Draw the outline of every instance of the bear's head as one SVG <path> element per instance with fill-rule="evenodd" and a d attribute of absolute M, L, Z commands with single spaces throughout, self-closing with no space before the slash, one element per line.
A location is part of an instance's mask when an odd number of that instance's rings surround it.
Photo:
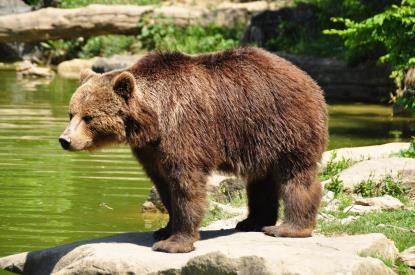
<path fill-rule="evenodd" d="M 69 124 L 60 137 L 59 141 L 62 147 L 67 150 L 74 151 L 87 150 L 92 151 L 110 144 L 129 143 L 137 146 L 150 140 L 154 135 L 154 126 L 142 125 L 148 117 L 150 112 L 152 118 L 151 123 L 155 124 L 154 114 L 139 103 L 139 95 L 135 78 L 131 73 L 127 71 L 102 74 L 98 74 L 90 70 L 81 72 L 80 81 L 80 86 L 73 95 L 70 101 L 69 108 Z"/>

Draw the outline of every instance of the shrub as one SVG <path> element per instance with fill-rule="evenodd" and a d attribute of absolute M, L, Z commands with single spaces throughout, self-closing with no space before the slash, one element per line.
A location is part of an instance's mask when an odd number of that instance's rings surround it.
<path fill-rule="evenodd" d="M 334 193 L 336 197 L 343 192 L 344 188 L 344 185 L 342 180 L 340 180 L 338 176 L 335 176 L 331 178 L 329 183 L 327 184 L 326 184 L 325 188 L 330 191 L 334 192 Z"/>
<path fill-rule="evenodd" d="M 140 5 L 157 4 L 161 2 L 160 0 L 61 0 L 59 5 L 63 8 L 75 8 L 85 6 L 92 4 L 123 4 Z M 30 0 L 33 1 L 39 1 L 37 0 Z"/>
<path fill-rule="evenodd" d="M 377 182 L 374 181 L 372 177 L 367 180 L 360 183 L 354 189 L 354 193 L 358 194 L 364 197 L 373 197 L 385 195 L 389 195 L 394 197 L 401 198 L 405 197 L 409 193 L 409 189 L 404 186 L 398 176 L 398 179 L 394 179 L 391 175 L 387 175 L 382 179 Z"/>
<path fill-rule="evenodd" d="M 169 22 L 157 24 L 151 24 L 143 19 L 139 24 L 140 33 L 137 37 L 141 43 L 142 48 L 149 50 L 160 50 L 179 51 L 189 53 L 198 53 L 222 50 L 238 46 L 239 44 L 239 37 L 242 31 L 241 27 L 231 28 L 224 28 L 212 25 L 205 27 L 198 25 L 176 26 Z"/>
<path fill-rule="evenodd" d="M 400 152 L 400 156 L 405 157 L 411 158 L 415 158 L 415 137 L 413 137 L 410 143 L 410 144 L 409 148 L 405 150 L 401 150 Z"/>
<path fill-rule="evenodd" d="M 360 195 L 364 197 L 374 197 L 379 195 L 377 184 L 374 182 L 373 178 L 369 178 L 368 180 L 360 182 L 354 189 L 353 192 Z"/>
<path fill-rule="evenodd" d="M 320 179 L 323 180 L 331 179 L 342 171 L 350 167 L 354 162 L 350 159 L 344 158 L 343 156 L 340 160 L 336 160 L 337 156 L 337 152 L 333 151 L 329 160 L 325 168 L 320 174 Z"/>
<path fill-rule="evenodd" d="M 327 34 L 337 35 L 344 39 L 344 44 L 349 51 L 356 51 L 370 49 L 376 45 L 384 48 L 384 54 L 378 58 L 380 62 L 387 62 L 392 65 L 393 71 L 391 75 L 394 79 L 398 89 L 396 95 L 391 99 L 405 106 L 415 106 L 415 95 L 412 93 L 402 93 L 402 83 L 406 70 L 415 64 L 415 47 L 413 47 L 415 40 L 415 28 L 413 27 L 415 23 L 415 0 L 404 0 L 398 5 L 394 5 L 387 7 L 384 11 L 363 20 L 354 20 L 350 18 L 334 18 L 335 22 L 344 23 L 345 29 L 332 29 L 324 31 Z M 404 99 L 398 99 L 403 96 Z"/>
<path fill-rule="evenodd" d="M 88 39 L 86 43 L 82 46 L 81 51 L 79 54 L 80 57 L 85 58 L 96 56 L 110 56 L 119 53 L 128 51 L 132 49 L 133 44 L 137 41 L 135 37 L 131 36 L 117 35 L 106 35 L 102 36 L 98 36 L 94 37 Z"/>

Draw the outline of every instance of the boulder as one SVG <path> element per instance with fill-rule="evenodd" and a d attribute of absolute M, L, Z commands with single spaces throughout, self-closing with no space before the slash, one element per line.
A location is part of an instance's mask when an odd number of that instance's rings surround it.
<path fill-rule="evenodd" d="M 23 13 L 31 11 L 31 7 L 24 2 L 20 0 L 4 0 L 0 1 L 0 16 L 10 14 L 14 14 Z"/>
<path fill-rule="evenodd" d="M 22 60 L 23 56 L 28 53 L 36 50 L 33 45 L 28 45 L 21 43 L 0 43 L 0 62 L 8 62 L 8 63 L 17 61 Z M 0 3 L 0 16 L 11 14 L 16 14 L 29 12 L 31 11 L 31 7 L 21 0 L 2 0 Z"/>
<path fill-rule="evenodd" d="M 400 253 L 399 254 L 399 260 L 406 264 L 407 265 L 413 268 L 415 268 L 415 246 L 413 246 L 409 248 Z"/>
<path fill-rule="evenodd" d="M 366 181 L 370 179 L 376 182 L 380 181 L 389 175 L 397 180 L 401 181 L 403 185 L 407 186 L 410 190 L 410 195 L 415 195 L 415 159 L 411 158 L 406 158 L 392 157 L 390 158 L 367 160 L 359 162 L 344 170 L 338 175 L 338 179 L 342 181 L 345 189 L 351 191 L 363 181 Z"/>
<path fill-rule="evenodd" d="M 350 212 L 351 213 L 366 214 L 372 212 L 388 211 L 400 209 L 404 207 L 403 203 L 398 199 L 388 195 L 385 195 L 380 197 L 366 198 L 356 198 L 353 205 L 345 208 L 344 211 L 346 213 Z"/>
<path fill-rule="evenodd" d="M 202 240 L 195 243 L 196 250 L 190 253 L 182 254 L 170 254 L 151 251 L 153 240 L 150 233 L 127 233 L 99 239 L 79 242 L 48 249 L 9 256 L 0 259 L 0 267 L 13 272 L 37 275 L 42 274 L 219 274 L 394 274 L 394 272 L 381 261 L 370 256 L 382 257 L 393 261 L 397 255 L 397 250 L 393 242 L 389 240 L 382 234 L 373 234 L 331 237 L 318 236 L 307 238 L 274 238 L 258 232 L 236 232 L 232 230 L 201 231 Z"/>
<path fill-rule="evenodd" d="M 409 148 L 410 143 L 400 142 L 396 142 L 394 143 L 389 143 L 381 145 L 376 145 L 359 147 L 355 147 L 335 149 L 328 151 L 324 152 L 322 157 L 321 164 L 321 169 L 324 169 L 329 161 L 338 161 L 342 159 L 349 159 L 353 162 L 357 162 L 365 160 L 370 160 L 388 158 L 399 153 L 401 151 Z M 336 157 L 332 159 L 334 153 Z"/>
<path fill-rule="evenodd" d="M 245 194 L 245 181 L 235 177 L 236 176 L 225 175 L 217 173 L 214 173 L 208 177 L 207 182 L 207 192 L 211 195 L 212 199 L 220 203 L 229 203 L 231 199 L 238 197 L 238 198 L 242 198 Z M 162 213 L 168 213 L 164 206 L 155 187 L 151 187 L 150 191 L 146 201 L 142 204 L 142 212 L 155 212 L 155 210 Z"/>
<path fill-rule="evenodd" d="M 103 73 L 108 72 L 114 70 L 122 69 L 130 66 L 136 63 L 142 56 L 143 55 L 113 55 L 115 56 L 107 57 L 99 57 L 94 60 L 92 66 L 92 70 L 98 73 Z"/>
<path fill-rule="evenodd" d="M 25 77 L 32 77 L 49 78 L 54 76 L 55 74 L 50 67 L 40 67 L 35 64 L 34 64 L 29 61 L 25 61 L 20 63 L 19 63 L 16 68 L 17 73 L 22 76 Z"/>
<path fill-rule="evenodd" d="M 93 58 L 91 59 L 74 59 L 66 61 L 63 62 L 58 65 L 57 70 L 58 73 L 60 77 L 74 79 L 79 79 L 80 72 L 85 69 L 91 69 L 93 64 L 96 59 L 97 58 Z"/>

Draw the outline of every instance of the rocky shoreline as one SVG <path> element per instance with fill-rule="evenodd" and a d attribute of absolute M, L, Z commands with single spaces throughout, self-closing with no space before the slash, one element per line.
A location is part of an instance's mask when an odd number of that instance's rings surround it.
<path fill-rule="evenodd" d="M 0 258 L 0 267 L 9 271 L 22 274 L 72 274 L 85 273 L 89 274 L 116 273 L 158 274 L 297 274 L 395 274 L 395 272 L 382 261 L 394 261 L 398 259 L 410 266 L 415 266 L 415 248 L 409 248 L 400 253 L 393 242 L 382 234 L 374 233 L 359 235 L 324 236 L 317 230 L 313 237 L 303 239 L 270 237 L 258 232 L 236 232 L 234 229 L 236 222 L 246 217 L 247 211 L 243 198 L 244 182 L 236 178 L 217 174 L 209 179 L 209 210 L 222 211 L 227 218 L 212 220 L 201 230 L 201 240 L 195 243 L 196 251 L 184 254 L 168 254 L 152 251 L 151 246 L 154 241 L 150 232 L 128 233 L 92 240 L 87 240 L 38 251 L 22 253 Z M 342 210 L 352 215 L 345 218 L 339 218 L 332 215 L 333 211 L 339 211 L 339 203 L 333 192 L 325 190 L 318 220 L 332 223 L 347 224 L 369 213 L 405 209 L 413 207 L 402 204 L 399 200 L 388 195 L 371 198 L 364 198 L 354 195 L 350 206 Z M 341 173 L 349 176 L 348 169 L 357 174 L 356 169 L 367 161 L 379 161 L 379 165 L 399 160 L 410 161 L 396 156 L 402 151 L 408 148 L 409 143 L 391 143 L 377 146 L 337 149 L 335 157 L 333 151 L 326 152 L 321 163 L 322 170 L 335 160 L 340 160 L 348 157 L 356 162 Z M 401 183 L 413 188 L 415 183 L 415 165 L 392 167 L 397 171 L 405 168 L 409 175 Z M 157 195 L 154 190 L 147 204 L 153 204 L 151 211 L 163 211 L 157 201 Z M 394 225 L 379 224 L 380 228 Z M 383 172 L 375 169 L 371 173 Z M 415 230 L 402 228 L 396 230 Z M 235 198 L 240 201 L 235 205 Z"/>

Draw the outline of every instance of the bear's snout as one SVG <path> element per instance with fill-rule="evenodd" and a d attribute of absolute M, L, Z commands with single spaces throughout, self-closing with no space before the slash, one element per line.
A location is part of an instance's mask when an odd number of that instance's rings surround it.
<path fill-rule="evenodd" d="M 63 149 L 68 150 L 70 146 L 71 142 L 70 138 L 66 136 L 62 135 L 59 137 L 59 141 Z"/>

